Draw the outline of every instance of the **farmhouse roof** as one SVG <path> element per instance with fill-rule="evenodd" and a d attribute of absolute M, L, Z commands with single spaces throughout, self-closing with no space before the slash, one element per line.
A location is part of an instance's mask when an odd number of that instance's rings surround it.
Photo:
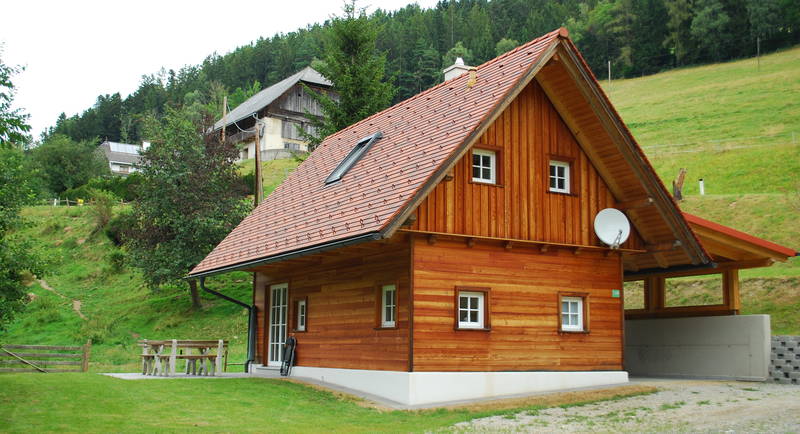
<path fill-rule="evenodd" d="M 121 152 L 113 151 L 111 146 L 119 143 L 114 142 L 105 141 L 99 145 L 103 152 L 109 162 L 120 163 L 134 165 L 140 163 L 142 157 L 137 153 Z M 138 148 L 138 145 L 121 144 L 118 144 Z"/>
<path fill-rule="evenodd" d="M 449 80 L 331 135 L 189 274 L 191 278 L 236 269 L 248 269 L 264 263 L 360 241 L 390 237 L 485 130 L 547 64 L 569 62 L 583 73 L 575 80 L 585 82 L 598 96 L 589 95 L 606 106 L 589 108 L 589 114 L 603 110 L 603 121 L 610 119 L 614 134 L 601 152 L 589 153 L 589 157 L 607 177 L 618 177 L 625 181 L 609 183 L 618 200 L 630 201 L 643 197 L 653 205 L 643 208 L 634 224 L 646 241 L 675 240 L 680 247 L 669 261 L 696 264 L 709 262 L 709 258 L 629 132 L 613 109 L 563 28 L 542 36 L 480 66 L 474 71 Z M 362 139 L 378 132 L 382 134 L 338 182 L 326 184 L 325 180 Z"/>
<path fill-rule="evenodd" d="M 269 87 L 265 88 L 242 103 L 228 113 L 226 126 L 232 124 L 250 116 L 273 102 L 296 84 L 300 82 L 326 87 L 332 86 L 332 83 L 311 67 L 307 67 Z M 223 127 L 223 120 L 221 119 L 214 124 L 213 130 L 217 130 Z"/>

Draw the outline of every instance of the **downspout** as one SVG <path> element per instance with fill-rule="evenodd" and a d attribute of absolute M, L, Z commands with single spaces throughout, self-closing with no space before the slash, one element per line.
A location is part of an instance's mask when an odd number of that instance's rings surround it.
<path fill-rule="evenodd" d="M 200 277 L 199 280 L 201 289 L 204 291 L 233 303 L 240 305 L 248 310 L 248 329 L 247 352 L 247 360 L 245 363 L 245 372 L 249 372 L 249 366 L 254 360 L 256 329 L 256 323 L 255 306 L 249 305 L 245 303 L 208 288 L 204 285 L 205 277 Z"/>

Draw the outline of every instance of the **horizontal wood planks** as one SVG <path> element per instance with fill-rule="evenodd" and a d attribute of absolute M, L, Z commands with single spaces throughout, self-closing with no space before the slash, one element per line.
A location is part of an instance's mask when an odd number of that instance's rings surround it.
<path fill-rule="evenodd" d="M 348 247 L 303 258 L 305 262 L 288 261 L 260 268 L 256 292 L 262 294 L 255 297 L 259 312 L 258 335 L 258 350 L 261 360 L 266 360 L 265 348 L 267 344 L 264 329 L 270 318 L 262 313 L 269 311 L 264 293 L 271 284 L 288 282 L 289 312 L 289 333 L 297 339 L 297 366 L 407 371 L 409 367 L 409 291 L 410 248 L 407 235 L 398 235 L 388 242 L 375 242 Z M 379 329 L 376 314 L 379 301 L 378 287 L 384 284 L 395 284 L 397 288 L 397 315 L 395 328 Z M 305 332 L 292 332 L 296 323 L 295 302 L 301 299 L 307 300 L 307 327 Z"/>
<path fill-rule="evenodd" d="M 497 185 L 490 185 L 472 182 L 472 161 L 470 153 L 455 165 L 452 181 L 444 181 L 419 205 L 413 229 L 436 232 L 583 245 L 600 245 L 592 229 L 594 216 L 602 209 L 615 206 L 615 198 L 538 84 L 534 80 L 521 93 L 488 129 L 473 149 L 494 150 L 498 156 Z M 549 193 L 549 163 L 551 159 L 571 163 L 571 194 Z M 623 247 L 640 248 L 636 235 Z"/>
<path fill-rule="evenodd" d="M 612 289 L 623 289 L 619 254 L 607 256 L 601 252 L 585 252 L 575 255 L 573 249 L 553 248 L 542 254 L 539 249 L 516 246 L 510 251 L 503 248 L 502 243 L 479 241 L 469 248 L 465 242 L 440 240 L 431 245 L 424 237 L 416 237 L 413 249 L 414 311 L 413 362 L 415 371 L 615 370 L 622 369 L 622 299 L 612 297 Z M 454 294 L 455 286 L 490 287 L 491 331 L 456 330 L 454 326 L 455 311 Z M 558 291 L 588 293 L 590 333 L 559 333 Z"/>

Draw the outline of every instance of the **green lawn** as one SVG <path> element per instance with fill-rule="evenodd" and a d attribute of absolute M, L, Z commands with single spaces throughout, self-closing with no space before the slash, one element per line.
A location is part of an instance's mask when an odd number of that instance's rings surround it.
<path fill-rule="evenodd" d="M 250 378 L 231 379 L 153 380 L 122 380 L 94 374 L 0 374 L 0 419 L 3 432 L 152 432 L 197 430 L 225 432 L 426 432 L 475 418 L 542 408 L 555 405 L 572 406 L 593 401 L 652 393 L 653 389 L 632 388 L 622 392 L 608 392 L 598 399 L 599 392 L 587 392 L 582 399 L 577 394 L 549 401 L 544 396 L 539 402 L 501 410 L 474 410 L 384 411 L 360 405 L 350 397 L 343 397 L 288 381 Z"/>

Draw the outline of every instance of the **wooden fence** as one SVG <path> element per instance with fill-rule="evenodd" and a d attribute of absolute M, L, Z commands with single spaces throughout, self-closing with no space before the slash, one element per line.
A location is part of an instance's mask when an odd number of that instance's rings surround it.
<path fill-rule="evenodd" d="M 40 372 L 44 373 L 57 372 L 87 372 L 91 347 L 91 339 L 86 344 L 79 346 L 28 345 L 0 345 L 0 372 Z"/>

